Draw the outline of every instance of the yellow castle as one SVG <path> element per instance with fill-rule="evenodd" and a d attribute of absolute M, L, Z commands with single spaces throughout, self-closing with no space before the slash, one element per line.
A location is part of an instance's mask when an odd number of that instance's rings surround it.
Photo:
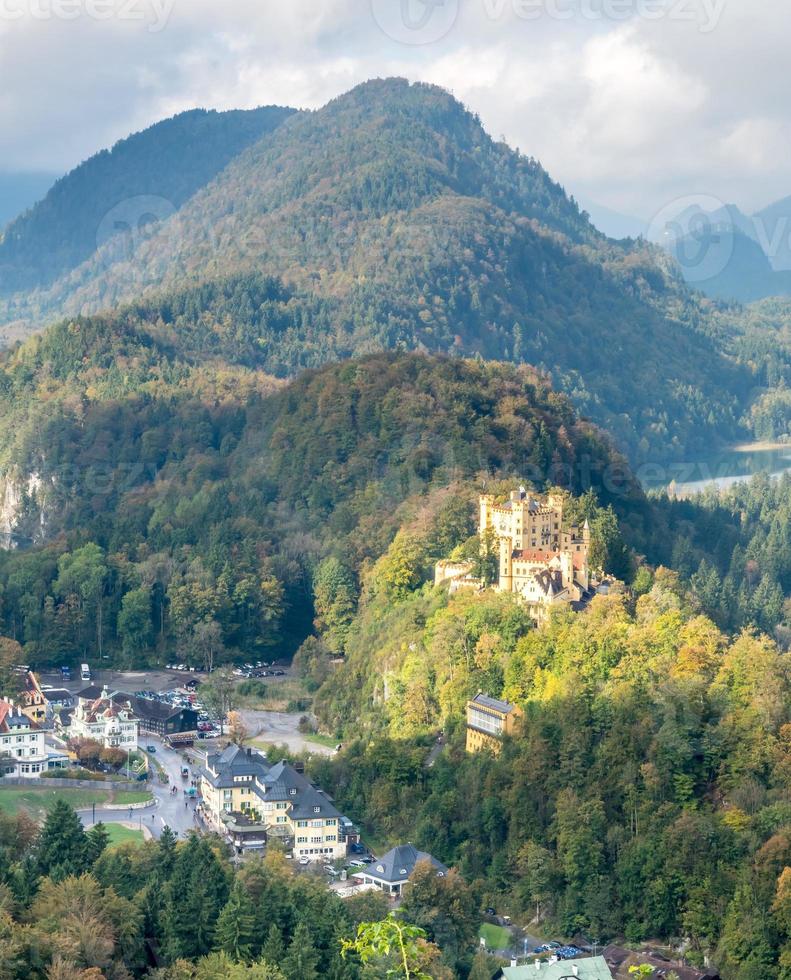
<path fill-rule="evenodd" d="M 493 495 L 480 495 L 478 533 L 482 540 L 486 532 L 493 532 L 498 546 L 498 579 L 496 587 L 499 591 L 514 593 L 529 605 L 535 618 L 543 621 L 549 608 L 561 604 L 581 604 L 588 596 L 592 585 L 588 560 L 590 544 L 590 531 L 587 520 L 581 528 L 574 524 L 564 529 L 564 501 L 562 496 L 553 494 L 543 497 L 532 495 L 523 487 L 510 493 L 508 501 L 497 503 Z M 466 587 L 484 587 L 473 575 L 473 562 L 440 561 L 435 568 L 435 584 L 450 582 L 451 591 Z"/>

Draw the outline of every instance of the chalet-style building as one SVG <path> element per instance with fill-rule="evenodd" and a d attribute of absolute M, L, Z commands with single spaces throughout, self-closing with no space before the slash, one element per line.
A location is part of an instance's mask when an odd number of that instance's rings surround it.
<path fill-rule="evenodd" d="M 19 700 L 19 708 L 31 721 L 43 728 L 52 728 L 55 715 L 62 709 L 72 707 L 74 703 L 74 696 L 67 689 L 42 686 L 34 672 L 27 670 L 24 681 L 24 689 Z"/>
<path fill-rule="evenodd" d="M 198 721 L 198 712 L 193 708 L 178 707 L 163 701 L 135 696 L 128 696 L 142 733 L 154 734 L 164 738 L 185 733 L 197 733 Z"/>
<path fill-rule="evenodd" d="M 89 687 L 78 694 L 76 706 L 70 716 L 60 713 L 55 729 L 60 731 L 61 737 L 68 739 L 86 739 L 100 742 L 104 748 L 119 748 L 129 752 L 137 751 L 138 744 L 138 721 L 134 714 L 131 701 L 127 696 L 110 692 L 105 686 L 96 697 L 97 687 Z M 62 727 L 64 717 L 69 718 L 68 728 L 64 731 Z"/>

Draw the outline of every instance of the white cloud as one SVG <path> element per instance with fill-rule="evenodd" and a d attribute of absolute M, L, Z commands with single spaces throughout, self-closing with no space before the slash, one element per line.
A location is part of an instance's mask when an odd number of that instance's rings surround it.
<path fill-rule="evenodd" d="M 164 30 L 151 31 L 166 0 L 97 0 L 106 4 L 136 3 L 144 19 L 4 19 L 3 11 L 58 0 L 0 0 L 0 63 L 4 85 L 0 100 L 0 167 L 7 169 L 68 168 L 95 150 L 166 115 L 199 105 L 226 109 L 274 102 L 314 108 L 370 76 L 400 74 L 445 85 L 480 114 L 488 130 L 535 156 L 569 189 L 613 207 L 649 216 L 669 201 L 691 192 L 711 194 L 752 208 L 791 193 L 787 152 L 791 107 L 784 98 L 786 53 L 791 36 L 791 5 L 765 0 L 716 0 L 633 0 L 540 0 L 459 0 L 458 17 L 447 16 L 448 32 L 437 42 L 414 46 L 395 42 L 375 23 L 369 0 L 227 0 L 176 0 Z M 702 32 L 703 17 L 720 11 L 714 30 Z M 671 16 L 672 10 L 691 10 L 699 15 L 696 21 Z M 635 17 L 634 10 L 660 11 L 662 17 Z"/>

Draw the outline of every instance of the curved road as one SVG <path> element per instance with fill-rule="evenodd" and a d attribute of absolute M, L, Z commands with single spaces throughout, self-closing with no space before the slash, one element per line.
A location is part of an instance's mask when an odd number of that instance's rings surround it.
<path fill-rule="evenodd" d="M 125 809 L 113 810 L 97 807 L 94 814 L 93 809 L 80 811 L 79 815 L 85 827 L 90 827 L 94 822 L 121 823 L 141 828 L 146 827 L 157 839 L 166 825 L 181 837 L 196 827 L 194 812 L 196 804 L 186 801 L 183 790 L 191 784 L 181 778 L 182 754 L 163 744 L 158 737 L 145 735 L 140 743 L 140 749 L 144 750 L 146 745 L 151 744 L 157 748 L 153 757 L 168 772 L 169 784 L 162 784 L 156 776 L 148 784 L 156 801 L 156 806 L 132 810 Z M 173 785 L 179 789 L 175 797 L 171 791 Z M 192 771 L 198 766 L 190 766 Z"/>

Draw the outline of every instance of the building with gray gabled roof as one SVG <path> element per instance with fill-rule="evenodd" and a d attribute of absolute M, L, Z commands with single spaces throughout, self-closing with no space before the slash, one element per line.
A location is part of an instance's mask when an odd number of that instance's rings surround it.
<path fill-rule="evenodd" d="M 438 876 L 446 875 L 449 869 L 430 854 L 419 850 L 410 843 L 394 847 L 382 857 L 355 874 L 354 877 L 360 879 L 363 884 L 374 884 L 389 895 L 401 895 L 404 888 L 418 863 L 425 860 L 433 866 Z"/>
<path fill-rule="evenodd" d="M 240 851 L 252 847 L 263 847 L 275 840 L 298 859 L 333 861 L 346 856 L 346 837 L 341 832 L 341 815 L 330 798 L 286 761 L 271 764 L 266 757 L 250 748 L 230 745 L 220 753 L 209 755 L 201 772 L 202 815 L 210 825 L 227 836 Z"/>

